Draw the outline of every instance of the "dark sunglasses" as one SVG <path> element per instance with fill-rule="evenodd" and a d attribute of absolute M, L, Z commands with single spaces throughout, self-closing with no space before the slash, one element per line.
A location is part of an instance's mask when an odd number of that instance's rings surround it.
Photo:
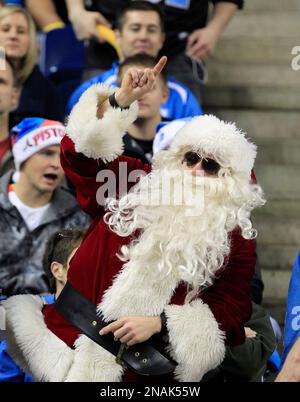
<path fill-rule="evenodd" d="M 216 161 L 210 158 L 206 158 L 202 157 L 195 152 L 191 151 L 186 153 L 185 154 L 182 163 L 184 163 L 185 162 L 188 167 L 192 167 L 194 166 L 202 160 L 202 165 L 204 172 L 208 174 L 209 175 L 217 175 L 221 167 Z"/>

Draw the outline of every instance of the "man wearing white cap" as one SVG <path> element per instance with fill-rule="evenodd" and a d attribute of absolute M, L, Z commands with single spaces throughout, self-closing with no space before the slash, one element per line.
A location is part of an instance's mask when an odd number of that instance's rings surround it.
<path fill-rule="evenodd" d="M 7 172 L 1 179 L 0 186 L 0 293 L 5 296 L 22 293 L 40 293 L 49 291 L 42 269 L 42 258 L 45 242 L 51 234 L 60 228 L 82 226 L 88 223 L 87 216 L 78 209 L 75 198 L 65 190 L 59 187 L 64 176 L 64 173 L 60 164 L 60 142 L 64 134 L 64 127 L 62 123 L 39 118 L 26 118 L 18 125 L 12 129 L 11 135 L 12 149 L 16 170 Z"/>
<path fill-rule="evenodd" d="M 245 340 L 244 325 L 251 315 L 250 282 L 254 272 L 256 256 L 253 239 L 256 235 L 250 220 L 250 214 L 253 209 L 264 204 L 262 189 L 250 180 L 257 149 L 234 124 L 221 121 L 213 116 L 201 116 L 193 119 L 180 130 L 169 150 L 157 154 L 152 168 L 134 159 L 122 156 L 122 136 L 137 117 L 137 100 L 153 87 L 156 78 L 166 63 L 166 58 L 162 58 L 154 68 L 127 70 L 119 89 L 96 85 L 87 90 L 72 111 L 62 145 L 62 166 L 76 186 L 79 204 L 94 220 L 70 264 L 67 283 L 55 305 L 44 307 L 43 315 L 37 313 L 42 309 L 41 302 L 20 295 L 5 303 L 7 322 L 6 338 L 10 349 L 19 348 L 20 365 L 25 363 L 37 381 L 138 381 L 142 375 L 157 376 L 163 381 L 163 374 L 170 373 L 177 381 L 200 381 L 207 372 L 217 367 L 224 359 L 226 345 L 241 345 Z M 122 179 L 122 167 L 127 169 L 128 186 L 139 169 L 146 174 L 130 192 L 108 200 L 105 212 L 98 192 L 110 177 L 112 184 Z M 158 334 L 164 335 L 169 356 L 165 357 L 163 340 L 157 348 L 147 340 Z M 186 188 L 185 197 L 178 202 L 178 190 Z M 173 179 L 168 194 L 164 185 L 169 178 Z M 26 314 L 16 314 L 21 303 Z M 169 202 L 161 201 L 160 196 L 169 195 Z M 36 317 L 34 326 L 27 326 Z"/>

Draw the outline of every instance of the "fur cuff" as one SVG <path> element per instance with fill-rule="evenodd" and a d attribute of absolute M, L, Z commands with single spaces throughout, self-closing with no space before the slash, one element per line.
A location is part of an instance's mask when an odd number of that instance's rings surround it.
<path fill-rule="evenodd" d="M 68 375 L 65 381 L 70 382 L 120 382 L 123 374 L 123 367 L 117 363 L 115 356 L 110 353 L 95 343 L 83 334 L 75 341 L 75 355 L 74 362 Z"/>
<path fill-rule="evenodd" d="M 128 110 L 122 110 L 118 108 L 110 108 L 106 111 L 101 119 L 96 118 L 97 105 L 107 99 L 111 94 L 115 92 L 116 88 L 107 86 L 102 84 L 95 84 L 88 89 L 80 98 L 79 102 L 75 106 L 72 111 L 69 118 L 66 130 L 67 135 L 71 138 L 75 145 L 76 151 L 82 153 L 87 157 L 96 159 L 100 158 L 105 162 L 110 162 L 123 152 L 123 143 L 122 138 L 128 128 L 137 119 L 138 107 L 137 102 L 133 103 Z"/>
<path fill-rule="evenodd" d="M 167 319 L 167 324 L 169 336 L 170 348 L 169 352 L 178 364 L 175 370 L 175 378 L 181 381 L 197 382 L 201 380 L 204 374 L 218 366 L 224 358 L 225 354 L 224 333 L 220 330 L 217 322 L 208 306 L 200 300 L 196 300 L 188 304 L 182 306 L 170 305 L 165 308 L 165 312 Z"/>
<path fill-rule="evenodd" d="M 7 342 L 8 352 L 11 356 L 23 369 L 31 374 L 36 381 L 41 381 L 60 382 L 64 381 L 73 361 L 74 351 L 67 346 L 64 342 L 57 337 L 46 327 L 42 313 L 43 303 L 40 297 L 28 295 L 18 295 L 10 298 L 2 303 L 6 311 L 6 329 L 3 337 Z"/>

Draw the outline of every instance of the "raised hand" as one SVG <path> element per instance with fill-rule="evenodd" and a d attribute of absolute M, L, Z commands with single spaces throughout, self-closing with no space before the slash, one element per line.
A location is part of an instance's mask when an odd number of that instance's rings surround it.
<path fill-rule="evenodd" d="M 84 9 L 78 9 L 80 10 L 75 9 L 70 15 L 72 25 L 76 36 L 78 40 L 93 39 L 101 43 L 106 42 L 101 36 L 97 28 L 97 25 L 100 24 L 110 27 L 109 23 L 102 14 L 98 12 L 88 11 Z"/>
<path fill-rule="evenodd" d="M 150 91 L 153 87 L 156 79 L 166 64 L 167 60 L 167 56 L 163 56 L 153 68 L 142 68 L 132 67 L 127 70 L 122 81 L 121 86 L 115 93 L 115 97 L 118 104 L 122 107 L 128 106 L 136 100 L 140 99 L 143 95 Z"/>
<path fill-rule="evenodd" d="M 186 51 L 187 55 L 193 58 L 201 60 L 205 60 L 206 59 L 213 54 L 218 38 L 217 33 L 213 30 L 207 27 L 208 28 L 204 28 L 193 31 L 188 38 L 187 47 Z"/>

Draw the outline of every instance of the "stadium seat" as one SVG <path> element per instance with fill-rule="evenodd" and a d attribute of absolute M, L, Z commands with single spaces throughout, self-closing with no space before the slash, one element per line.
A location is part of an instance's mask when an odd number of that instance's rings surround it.
<path fill-rule="evenodd" d="M 82 71 L 84 67 L 85 59 L 84 42 L 78 41 L 71 26 L 67 26 L 62 28 L 57 29 L 41 34 L 40 64 L 40 68 L 42 72 L 46 77 L 51 79 L 56 82 L 60 82 L 67 79 L 81 78 Z"/>
<path fill-rule="evenodd" d="M 61 28 L 52 30 L 46 33 L 41 33 L 40 38 L 40 56 L 39 65 L 41 72 L 55 84 L 61 95 L 65 104 L 71 94 L 81 82 L 82 74 L 85 63 L 85 50 L 83 41 L 78 41 L 71 25 Z"/>
<path fill-rule="evenodd" d="M 68 24 L 68 26 L 44 33 L 41 34 L 40 68 L 45 77 L 51 78 L 54 81 L 72 78 L 81 77 L 85 59 L 84 54 L 84 44 L 76 39 L 72 26 Z"/>

